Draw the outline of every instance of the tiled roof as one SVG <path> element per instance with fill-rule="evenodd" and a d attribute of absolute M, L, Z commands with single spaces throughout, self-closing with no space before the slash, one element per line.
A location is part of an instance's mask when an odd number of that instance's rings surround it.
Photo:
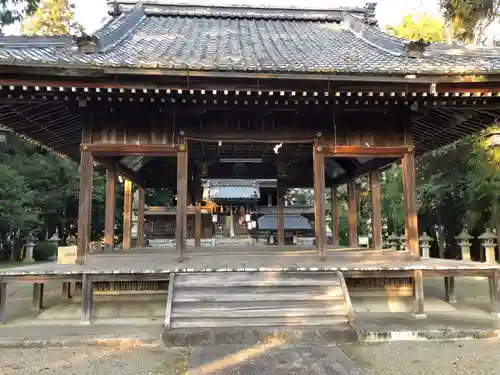
<path fill-rule="evenodd" d="M 285 230 L 311 230 L 311 226 L 307 218 L 300 215 L 284 215 L 284 226 Z M 262 230 L 277 231 L 277 215 L 263 215 L 257 219 L 257 229 Z"/>
<path fill-rule="evenodd" d="M 164 1 L 120 1 L 114 10 L 114 18 L 93 36 L 92 42 L 96 42 L 96 51 L 85 54 L 69 38 L 53 37 L 0 37 L 0 65 L 38 65 L 63 67 L 128 68 L 238 72 L 311 73 L 364 74 L 451 74 L 500 73 L 500 49 L 446 45 L 431 45 L 425 48 L 425 54 L 420 57 L 408 57 L 408 41 L 389 36 L 378 29 L 373 23 L 373 5 L 363 9 L 286 9 L 170 4 Z"/>
<path fill-rule="evenodd" d="M 221 200 L 258 200 L 260 196 L 259 186 L 257 182 L 252 180 L 243 180 L 209 180 L 205 186 L 206 197 L 214 201 Z"/>

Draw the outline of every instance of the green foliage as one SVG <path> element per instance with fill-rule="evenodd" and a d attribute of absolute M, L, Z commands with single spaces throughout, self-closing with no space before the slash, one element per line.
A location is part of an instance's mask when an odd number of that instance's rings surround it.
<path fill-rule="evenodd" d="M 10 25 L 22 20 L 26 15 L 32 15 L 36 10 L 40 1 L 41 0 L 0 0 L 0 35 L 2 32 L 2 28 L 5 26 Z"/>
<path fill-rule="evenodd" d="M 79 33 L 83 30 L 82 26 L 75 21 L 74 20 L 74 13 L 73 11 L 74 5 L 70 4 L 68 0 L 41 0 L 40 4 L 36 12 L 25 20 L 22 28 L 22 32 L 27 35 L 67 35 Z"/>
<path fill-rule="evenodd" d="M 403 197 L 402 174 L 401 165 L 393 165 L 391 168 L 383 172 L 381 176 L 381 205 L 382 217 L 386 219 L 387 232 L 390 233 L 396 232 L 401 233 L 404 227 L 404 202 Z"/>
<path fill-rule="evenodd" d="M 461 42 L 468 43 L 474 43 L 481 44 L 485 29 L 499 16 L 500 1 L 496 0 L 441 0 L 440 5 L 445 19 L 450 26 L 454 39 Z"/>
<path fill-rule="evenodd" d="M 387 25 L 386 31 L 392 35 L 410 40 L 415 40 L 422 39 L 431 42 L 445 42 L 445 27 L 444 23 L 441 19 L 425 14 L 415 16 L 411 14 L 407 14 L 399 24 L 392 26 Z"/>
<path fill-rule="evenodd" d="M 37 241 L 35 248 L 33 252 L 33 257 L 35 261 L 48 261 L 50 258 L 55 256 L 57 252 L 57 244 L 53 242 L 47 241 L 39 241 L 38 243 Z"/>

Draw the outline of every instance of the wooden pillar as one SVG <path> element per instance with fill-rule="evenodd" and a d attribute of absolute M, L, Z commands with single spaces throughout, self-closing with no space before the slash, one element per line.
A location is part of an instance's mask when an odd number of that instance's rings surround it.
<path fill-rule="evenodd" d="M 284 220 L 285 198 L 285 188 L 280 180 L 278 181 L 277 204 L 277 219 L 278 241 L 278 246 L 285 246 L 285 233 Z"/>
<path fill-rule="evenodd" d="M 5 324 L 6 316 L 7 296 L 7 283 L 3 282 L 0 282 L 0 324 Z"/>
<path fill-rule="evenodd" d="M 349 247 L 358 247 L 357 219 L 357 200 L 355 188 L 355 180 L 351 180 L 347 183 L 348 203 L 348 231 Z"/>
<path fill-rule="evenodd" d="M 92 318 L 93 300 L 93 291 L 92 274 L 83 274 L 82 283 L 82 323 L 90 323 Z"/>
<path fill-rule="evenodd" d="M 124 193 L 123 216 L 123 250 L 131 250 L 131 242 L 132 220 L 132 181 L 128 180 L 124 180 Z"/>
<path fill-rule="evenodd" d="M 409 152 L 404 155 L 402 162 L 403 174 L 403 191 L 405 203 L 405 228 L 406 246 L 409 252 L 415 256 L 419 256 L 418 227 L 418 222 L 416 200 L 416 187 L 415 164 L 415 156 L 413 152 Z"/>
<path fill-rule="evenodd" d="M 379 170 L 370 172 L 371 193 L 372 211 L 372 249 L 382 249 L 382 229 L 381 206 L 381 198 L 380 175 Z"/>
<path fill-rule="evenodd" d="M 489 290 L 491 310 L 491 314 L 499 318 L 500 318 L 500 270 L 494 270 L 491 276 L 488 277 L 489 285 Z"/>
<path fill-rule="evenodd" d="M 457 301 L 455 289 L 455 277 L 451 276 L 450 277 L 446 277 L 444 278 L 445 286 L 445 301 L 449 302 L 450 303 L 456 303 Z"/>
<path fill-rule="evenodd" d="M 413 316 L 417 318 L 426 318 L 424 307 L 424 293 L 423 274 L 423 270 L 414 270 L 414 278 L 413 293 L 414 299 L 413 312 Z"/>
<path fill-rule="evenodd" d="M 184 259 L 186 248 L 186 237 L 187 215 L 187 197 L 188 163 L 188 154 L 186 145 L 181 145 L 177 154 L 177 187 L 176 228 L 176 249 L 179 255 L 179 262 Z"/>
<path fill-rule="evenodd" d="M 202 228 L 202 216 L 201 209 L 202 193 L 202 189 L 200 183 L 198 183 L 196 187 L 195 196 L 195 208 L 196 206 L 195 215 L 195 246 L 201 246 Z"/>
<path fill-rule="evenodd" d="M 43 308 L 44 283 L 34 283 L 33 286 L 32 305 L 32 309 L 36 311 L 42 310 Z"/>
<path fill-rule="evenodd" d="M 104 248 L 107 252 L 113 249 L 114 241 L 114 233 L 116 213 L 116 171 L 108 169 L 107 172 L 106 198 L 105 207 L 105 225 Z"/>
<path fill-rule="evenodd" d="M 145 220 L 144 216 L 145 210 L 145 193 L 144 189 L 139 187 L 138 189 L 137 210 L 137 247 L 144 247 L 144 230 Z"/>
<path fill-rule="evenodd" d="M 339 230 L 340 226 L 339 224 L 338 201 L 337 191 L 337 187 L 332 187 L 331 190 L 331 199 L 332 233 L 332 245 L 335 247 L 339 247 L 339 239 L 340 235 Z"/>
<path fill-rule="evenodd" d="M 90 152 L 82 147 L 80 167 L 80 180 L 79 203 L 77 233 L 77 255 L 76 264 L 84 264 L 90 241 L 91 219 L 92 189 L 93 167 L 93 158 Z"/>
<path fill-rule="evenodd" d="M 325 201 L 325 171 L 324 169 L 325 157 L 321 150 L 323 149 L 315 144 L 313 152 L 313 165 L 314 187 L 314 203 L 315 225 L 316 246 L 317 248 L 318 254 L 321 260 L 325 260 L 327 255 L 326 247 L 327 243 L 325 210 L 326 206 Z"/>

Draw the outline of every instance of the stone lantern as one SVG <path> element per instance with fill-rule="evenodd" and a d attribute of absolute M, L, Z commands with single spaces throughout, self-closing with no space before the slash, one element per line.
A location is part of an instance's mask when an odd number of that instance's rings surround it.
<path fill-rule="evenodd" d="M 474 238 L 469 234 L 466 228 L 465 227 L 462 231 L 455 239 L 459 241 L 458 244 L 461 248 L 462 260 L 471 260 L 470 251 L 470 249 L 471 245 L 470 240 Z"/>
<path fill-rule="evenodd" d="M 400 237 L 394 232 L 388 237 L 389 247 L 390 245 L 390 250 L 398 250 L 399 243 L 400 241 Z"/>
<path fill-rule="evenodd" d="M 425 233 L 424 232 L 420 238 L 419 237 L 420 246 L 422 250 L 422 253 L 421 258 L 430 258 L 430 250 L 432 238 Z"/>
<path fill-rule="evenodd" d="M 484 248 L 485 254 L 485 262 L 488 263 L 496 263 L 495 252 L 495 248 L 496 246 L 494 241 L 496 237 L 496 236 L 488 227 L 485 232 L 480 236 L 478 237 L 481 241 Z"/>
<path fill-rule="evenodd" d="M 30 233 L 26 238 L 25 251 L 25 257 L 23 262 L 26 263 L 33 263 L 34 261 L 33 254 L 35 246 L 35 243 L 36 237 L 34 236 Z"/>

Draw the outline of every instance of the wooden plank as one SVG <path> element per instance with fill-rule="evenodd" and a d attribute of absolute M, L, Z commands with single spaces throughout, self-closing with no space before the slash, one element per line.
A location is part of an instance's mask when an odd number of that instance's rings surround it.
<path fill-rule="evenodd" d="M 81 145 L 94 154 L 100 156 L 128 155 L 141 156 L 168 156 L 175 157 L 178 151 L 180 145 L 164 144 L 126 144 L 110 143 L 108 144 L 87 144 Z"/>
<path fill-rule="evenodd" d="M 355 188 L 355 183 L 354 179 L 350 179 L 347 184 L 348 202 L 348 229 L 349 247 L 358 247 L 357 219 L 357 200 Z"/>
<path fill-rule="evenodd" d="M 370 172 L 371 197 L 372 207 L 372 249 L 382 249 L 382 228 L 381 205 L 381 197 L 380 174 L 379 170 Z"/>
<path fill-rule="evenodd" d="M 171 323 L 172 308 L 174 297 L 174 285 L 176 281 L 175 274 L 176 273 L 170 273 L 169 277 L 169 281 L 167 299 L 165 310 L 165 329 L 170 329 Z"/>
<path fill-rule="evenodd" d="M 1 284 L 0 282 L 0 324 L 5 324 L 6 315 L 7 299 L 7 283 L 2 282 Z"/>
<path fill-rule="evenodd" d="M 44 284 L 42 283 L 34 283 L 33 286 L 32 305 L 32 309 L 36 311 L 42 310 L 43 308 L 43 302 Z"/>
<path fill-rule="evenodd" d="M 104 242 L 105 250 L 109 251 L 113 249 L 114 245 L 115 230 L 116 212 L 116 171 L 113 169 L 107 169 L 106 195 L 105 202 L 105 229 Z"/>
<path fill-rule="evenodd" d="M 228 272 L 224 273 L 215 273 L 202 275 L 196 274 L 181 274 L 177 276 L 176 287 L 197 287 L 201 288 L 218 287 L 253 286 L 257 287 L 264 286 L 322 286 L 337 286 L 341 284 L 335 273 L 320 273 L 316 274 L 306 273 L 295 273 L 263 272 L 249 273 L 243 272 Z"/>
<path fill-rule="evenodd" d="M 349 324 L 354 327 L 355 327 L 355 313 L 350 297 L 344 277 L 342 273 L 343 272 L 337 271 L 338 278 L 342 289 L 345 302 L 345 308 L 347 312 Z"/>
<path fill-rule="evenodd" d="M 273 308 L 257 308 L 250 305 L 245 308 L 231 309 L 194 309 L 186 308 L 180 309 L 174 308 L 173 313 L 174 321 L 180 318 L 190 318 L 195 319 L 202 318 L 237 318 L 282 317 L 304 317 L 347 316 L 347 312 L 343 303 L 331 306 L 325 308 L 305 307 L 293 307 L 289 308 L 277 306 Z"/>
<path fill-rule="evenodd" d="M 322 145 L 323 150 L 324 154 L 329 156 L 346 157 L 364 157 L 368 156 L 379 157 L 403 157 L 404 153 L 413 152 L 413 148 L 408 146 L 388 147 L 369 147 L 365 146 L 327 145 Z"/>
<path fill-rule="evenodd" d="M 445 300 L 450 303 L 455 303 L 457 302 L 455 290 L 455 279 L 453 276 L 449 276 L 444 278 L 445 286 Z"/>
<path fill-rule="evenodd" d="M 82 282 L 82 323 L 90 323 L 92 318 L 93 300 L 93 291 L 92 276 L 89 274 L 84 274 Z"/>
<path fill-rule="evenodd" d="M 333 287 L 330 291 L 325 292 L 321 291 L 305 293 L 297 292 L 290 290 L 286 292 L 274 293 L 267 293 L 247 290 L 251 288 L 236 288 L 242 291 L 234 291 L 207 289 L 209 290 L 197 290 L 189 291 L 176 289 L 175 303 L 186 302 L 237 302 L 260 301 L 322 301 L 343 300 L 344 298 L 341 288 L 334 289 Z"/>
<path fill-rule="evenodd" d="M 81 154 L 80 171 L 80 175 L 79 208 L 78 212 L 77 257 L 76 264 L 83 264 L 85 261 L 85 257 L 88 251 L 90 239 L 91 212 L 92 196 L 93 163 L 93 158 L 89 151 L 82 150 Z"/>
<path fill-rule="evenodd" d="M 231 319 L 225 318 L 206 318 L 202 319 L 180 318 L 172 322 L 171 328 L 204 328 L 227 327 L 245 327 L 284 326 L 312 326 L 349 324 L 346 316 L 316 316 L 314 317 L 267 317 L 245 318 L 235 318 Z"/>
<path fill-rule="evenodd" d="M 124 180 L 124 185 L 123 211 L 123 242 L 122 246 L 123 250 L 131 250 L 131 242 L 132 220 L 132 189 L 133 189 L 132 185 L 132 181 L 128 180 Z"/>

